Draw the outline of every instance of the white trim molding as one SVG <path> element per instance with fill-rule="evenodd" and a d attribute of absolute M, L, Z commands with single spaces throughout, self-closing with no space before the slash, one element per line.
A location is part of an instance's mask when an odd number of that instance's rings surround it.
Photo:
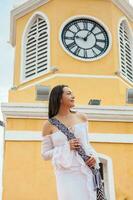
<path fill-rule="evenodd" d="M 126 62 L 126 57 L 125 55 L 127 51 L 127 48 L 126 50 L 121 47 L 120 35 L 119 31 L 120 33 L 120 27 L 122 22 L 126 23 L 128 30 L 128 36 L 126 34 L 126 38 L 127 37 L 129 37 L 130 45 L 131 55 L 131 59 L 132 59 L 131 61 L 129 57 L 129 52 L 128 55 L 128 60 L 130 60 L 130 62 L 132 63 L 130 63 L 132 66 L 133 60 L 132 58 L 133 52 L 132 48 L 133 46 L 132 42 L 133 38 L 133 33 L 132 28 L 128 20 L 125 16 L 123 16 L 119 19 L 118 26 L 118 31 L 117 29 L 118 35 L 117 33 L 118 37 L 118 41 L 119 53 L 119 66 L 118 73 L 121 78 L 121 81 L 123 78 L 125 83 L 128 82 L 132 87 L 133 83 L 129 78 L 128 79 L 126 72 L 124 76 L 123 74 L 122 71 L 122 61 L 121 57 L 123 57 L 123 58 Z M 127 40 L 126 42 L 122 44 L 125 46 L 125 43 L 127 43 Z M 123 55 L 121 55 L 121 51 L 123 51 L 123 53 L 122 53 Z M 130 69 L 131 73 L 133 72 Z M 127 66 L 126 71 L 128 68 Z M 125 69 L 125 66 L 124 67 Z"/>
<path fill-rule="evenodd" d="M 15 8 L 11 10 L 10 15 L 10 43 L 14 46 L 15 46 L 16 30 L 16 23 L 17 19 L 18 19 L 23 16 L 39 7 L 49 2 L 51 0 L 29 0 L 27 1 Z"/>
<path fill-rule="evenodd" d="M 17 7 L 13 9 L 12 10 L 10 14 L 10 43 L 14 46 L 15 46 L 16 32 L 16 23 L 17 19 L 36 9 L 40 6 L 45 4 L 49 2 L 51 0 L 29 0 L 25 2 L 21 5 L 20 5 Z M 123 11 L 126 16 L 130 18 L 131 21 L 133 21 L 133 8 L 127 1 L 123 0 L 112 0 L 112 1 L 119 9 Z"/>
<path fill-rule="evenodd" d="M 129 4 L 129 2 L 125 0 L 112 0 L 112 2 L 126 15 L 132 22 L 133 20 L 133 8 L 131 4 Z"/>
<path fill-rule="evenodd" d="M 58 70 L 58 68 L 56 67 L 51 67 L 50 71 L 51 70 L 52 71 L 47 72 L 49 73 L 49 76 L 44 78 L 40 80 L 30 84 L 30 83 L 27 85 L 25 85 L 25 83 L 20 84 L 22 85 L 16 86 L 15 85 L 15 89 L 19 90 L 19 91 L 29 88 L 33 86 L 37 86 L 35 85 L 39 84 L 49 81 L 47 80 L 51 80 L 55 78 L 72 78 L 93 79 L 91 78 L 96 79 L 110 79 L 119 80 L 125 84 L 128 88 L 132 88 L 132 86 L 127 82 L 123 79 L 122 79 L 120 75 L 118 77 L 118 73 L 117 75 L 97 75 L 81 74 L 74 74 L 76 73 L 72 74 L 60 73 L 56 73 L 56 75 L 52 70 L 52 68 L 56 70 Z M 55 74 L 51 74 L 52 73 L 53 73 Z"/>
<path fill-rule="evenodd" d="M 116 134 L 108 133 L 90 133 L 89 136 L 89 140 L 90 142 L 99 143 L 118 143 L 133 144 L 133 134 L 129 134 L 123 133 L 119 134 L 115 133 Z M 18 131 L 16 130 L 6 130 L 5 133 L 5 140 L 14 141 L 41 141 L 43 139 L 42 136 L 41 131 L 26 131 L 22 130 Z"/>
<path fill-rule="evenodd" d="M 85 79 L 83 78 L 89 79 L 93 78 L 102 79 L 119 79 L 119 77 L 115 75 L 97 75 L 81 74 L 74 74 L 76 73 L 72 74 L 60 73 L 55 73 L 57 74 L 51 74 L 47 77 L 35 82 L 31 84 L 29 83 L 28 85 L 24 86 L 23 83 L 15 89 L 22 90 L 28 88 L 29 88 L 36 85 L 37 84 L 43 83 L 49 80 L 51 80 L 55 78 L 81 78 Z M 58 70 L 58 68 L 56 67 L 50 67 L 54 69 L 54 68 Z M 50 68 L 51 72 L 52 73 L 52 71 Z M 125 82 L 124 82 L 125 84 L 127 83 Z M 130 86 L 128 85 L 127 85 L 128 87 Z M 50 71 L 49 72 L 50 74 Z"/>
<path fill-rule="evenodd" d="M 104 143 L 108 142 L 106 143 L 126 143 L 133 144 L 133 133 L 131 134 L 120 134 L 114 133 L 116 134 L 112 133 L 114 134 L 108 133 L 104 134 L 98 133 L 93 133 L 89 135 L 90 141 L 92 142 L 96 142 L 100 143 L 100 142 Z"/>
<path fill-rule="evenodd" d="M 73 109 L 79 112 L 82 112 L 87 114 L 89 122 L 90 121 L 114 121 L 133 122 L 133 107 L 129 106 L 108 106 L 92 105 L 88 105 L 84 106 L 80 105 L 78 105 Z M 43 104 L 31 103 L 2 103 L 1 106 L 2 111 L 5 121 L 7 117 L 8 118 L 28 118 L 47 119 L 48 115 L 48 106 Z"/>
<path fill-rule="evenodd" d="M 48 17 L 45 13 L 38 11 L 34 13 L 33 14 L 29 19 L 28 22 L 27 22 L 23 32 L 21 46 L 21 74 L 20 78 L 21 84 L 34 79 L 50 72 L 50 23 Z M 47 41 L 48 45 L 47 46 L 47 52 L 48 50 L 47 57 L 47 68 L 46 70 L 41 72 L 42 73 L 36 73 L 36 75 L 32 76 L 28 77 L 30 78 L 26 78 L 24 77 L 25 65 L 25 59 L 24 57 L 26 53 L 25 52 L 27 36 L 27 32 L 28 33 L 33 20 L 38 16 L 41 17 L 46 21 L 47 27 L 47 35 L 48 33 Z"/>

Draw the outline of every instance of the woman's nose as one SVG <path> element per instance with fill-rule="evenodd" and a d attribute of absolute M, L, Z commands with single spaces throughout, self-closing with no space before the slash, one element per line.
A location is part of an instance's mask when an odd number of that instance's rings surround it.
<path fill-rule="evenodd" d="M 72 99 L 75 99 L 75 97 L 76 96 L 72 95 Z"/>

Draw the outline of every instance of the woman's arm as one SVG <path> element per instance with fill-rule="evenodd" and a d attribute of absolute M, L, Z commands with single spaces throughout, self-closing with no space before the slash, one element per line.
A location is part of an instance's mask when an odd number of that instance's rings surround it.
<path fill-rule="evenodd" d="M 46 121 L 43 126 L 42 132 L 42 136 L 41 149 L 41 154 L 44 160 L 50 160 L 52 158 L 54 150 L 54 148 L 51 137 L 51 126 L 49 122 L 47 121 Z"/>
<path fill-rule="evenodd" d="M 51 136 L 50 135 L 46 135 L 45 137 L 44 135 L 42 140 L 41 147 L 41 154 L 44 160 L 48 160 L 52 159 L 53 154 L 54 150 L 54 147 L 52 143 Z"/>

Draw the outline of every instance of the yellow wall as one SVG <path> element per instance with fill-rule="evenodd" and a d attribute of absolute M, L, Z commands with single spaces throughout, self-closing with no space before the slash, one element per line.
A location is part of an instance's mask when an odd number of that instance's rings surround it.
<path fill-rule="evenodd" d="M 43 161 L 40 152 L 40 142 L 23 142 L 7 141 L 5 147 L 4 186 L 4 200 L 32 200 L 36 199 L 43 200 L 52 200 L 50 199 L 56 200 L 56 187 L 54 173 L 53 169 L 50 162 Z M 113 163 L 113 167 L 115 183 L 116 195 L 116 200 L 121 200 L 125 198 L 129 200 L 133 198 L 131 185 L 133 184 L 133 180 L 128 178 L 133 176 L 132 170 L 133 162 L 132 158 L 133 152 L 133 144 L 109 143 L 92 143 L 93 147 L 100 153 L 104 154 L 108 156 L 112 159 Z M 127 123 L 119 122 L 107 122 L 89 121 L 89 130 L 90 134 L 95 133 L 105 133 L 103 134 L 112 133 L 116 134 L 120 133 L 124 133 L 133 134 L 133 127 L 132 123 L 126 122 Z M 6 130 L 26 131 L 40 131 L 44 120 L 34 119 L 14 119 L 8 118 Z M 9 183 L 11 179 L 12 184 Z M 15 191 L 17 187 L 17 193 Z"/>
<path fill-rule="evenodd" d="M 107 75 L 114 75 L 115 72 L 118 71 L 119 66 L 118 43 L 118 25 L 120 18 L 125 15 L 110 1 L 100 0 L 88 0 L 90 1 L 84 0 L 79 0 L 73 1 L 69 0 L 65 1 L 59 0 L 51 1 L 17 20 L 16 35 L 17 40 L 16 43 L 16 47 L 14 79 L 14 85 L 18 86 L 20 83 L 20 79 L 21 55 L 21 43 L 23 31 L 28 21 L 33 14 L 37 11 L 41 11 L 47 15 L 50 22 L 50 60 L 51 66 L 55 66 L 58 67 L 60 73 L 75 73 L 84 74 Z M 111 33 L 112 37 L 112 47 L 110 52 L 106 56 L 101 59 L 91 62 L 85 62 L 77 60 L 66 54 L 60 45 L 59 40 L 59 30 L 62 23 L 70 17 L 76 15 L 87 15 L 95 17 L 103 22 L 109 29 Z M 37 81 L 40 77 L 35 80 L 30 81 L 30 83 Z M 60 15 L 57 14 L 58 10 L 60 10 Z M 44 75 L 42 78 L 46 76 Z"/>
<path fill-rule="evenodd" d="M 103 121 L 105 122 L 97 121 L 93 121 L 89 120 L 88 126 L 89 128 L 89 132 L 92 133 L 106 133 L 123 134 L 127 133 L 128 134 L 132 134 L 133 132 L 133 126 L 132 122 L 113 122 Z M 36 119 L 26 119 L 12 118 L 8 118 L 7 121 L 7 125 L 6 130 L 14 130 L 19 131 L 23 130 L 32 131 L 41 131 L 41 127 L 43 126 L 44 120 Z"/>
<path fill-rule="evenodd" d="M 79 104 L 83 105 L 87 105 L 90 99 L 96 98 L 97 99 L 101 99 L 101 105 L 126 105 L 126 90 L 128 87 L 124 82 L 118 79 L 90 78 L 79 78 L 57 77 L 55 78 L 50 79 L 52 80 L 42 82 L 41 85 L 47 85 L 52 87 L 58 84 L 67 84 L 73 91 L 76 98 L 76 103 Z M 20 90 L 16 90 L 10 91 L 9 96 L 9 102 L 24 102 L 22 103 L 39 102 L 40 101 L 36 101 L 36 93 L 35 86 L 33 86 Z"/>
<path fill-rule="evenodd" d="M 112 158 L 113 163 L 113 167 L 115 184 L 116 196 L 116 200 L 132 200 L 133 198 L 132 186 L 133 182 L 133 171 L 132 169 L 133 165 L 133 161 L 132 157 L 133 153 L 133 145 L 131 144 L 123 144 L 97 143 L 98 144 L 93 144 L 93 145 L 98 152 L 101 152 L 106 155 Z"/>
<path fill-rule="evenodd" d="M 40 155 L 40 142 L 6 142 L 5 149 L 5 155 L 4 162 L 5 160 L 4 171 L 4 185 L 3 200 L 57 200 L 56 195 L 56 188 L 54 172 L 50 162 L 48 161 L 44 161 Z M 131 159 L 133 154 L 133 144 L 127 144 L 99 143 L 94 143 L 93 146 L 97 151 L 108 156 L 112 158 L 115 183 L 116 195 L 116 200 L 122 200 L 126 199 L 131 200 L 133 199 L 132 187 L 133 183 L 133 172 L 132 168 L 133 164 L 133 159 Z"/>
<path fill-rule="evenodd" d="M 5 152 L 4 163 L 5 161 L 4 170 L 4 183 L 3 200 L 56 200 L 55 175 L 54 177 L 54 174 L 53 169 L 50 162 L 44 162 L 40 154 L 40 142 L 6 142 L 5 147 Z"/>

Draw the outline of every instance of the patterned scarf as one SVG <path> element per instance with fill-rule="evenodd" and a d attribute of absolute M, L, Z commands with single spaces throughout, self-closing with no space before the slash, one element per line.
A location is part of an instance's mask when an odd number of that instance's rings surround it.
<path fill-rule="evenodd" d="M 100 169 L 96 169 L 93 167 L 89 169 L 93 170 L 92 171 L 93 175 L 94 188 L 97 192 L 97 200 L 105 200 L 105 197 L 103 185 L 101 177 L 99 170 Z M 49 121 L 52 125 L 56 126 L 62 133 L 64 133 L 68 140 L 68 141 L 72 139 L 76 139 L 75 134 L 70 131 L 69 130 L 66 126 L 57 119 L 55 118 L 50 118 Z M 82 146 L 80 146 L 78 150 L 77 148 L 78 155 L 79 154 L 85 162 L 90 158 L 86 153 Z"/>

